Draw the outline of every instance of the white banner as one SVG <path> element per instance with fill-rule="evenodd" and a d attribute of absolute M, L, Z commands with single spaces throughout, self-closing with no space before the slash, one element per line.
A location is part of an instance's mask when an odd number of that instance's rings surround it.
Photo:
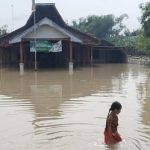
<path fill-rule="evenodd" d="M 62 42 L 60 41 L 54 44 L 53 45 L 50 49 L 49 52 L 62 52 Z"/>

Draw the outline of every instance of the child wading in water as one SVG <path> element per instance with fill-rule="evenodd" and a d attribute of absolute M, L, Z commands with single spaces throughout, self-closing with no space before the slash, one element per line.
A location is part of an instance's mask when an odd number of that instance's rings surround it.
<path fill-rule="evenodd" d="M 122 106 L 119 102 L 113 102 L 109 110 L 109 111 L 106 121 L 106 127 L 104 133 L 104 140 L 106 144 L 114 144 L 118 142 L 122 141 L 122 139 L 119 134 L 117 130 L 118 122 L 118 117 L 117 115 L 121 112 Z"/>

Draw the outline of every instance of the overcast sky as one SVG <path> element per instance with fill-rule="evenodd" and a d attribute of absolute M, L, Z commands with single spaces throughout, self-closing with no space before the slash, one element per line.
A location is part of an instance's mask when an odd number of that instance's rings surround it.
<path fill-rule="evenodd" d="M 77 19 L 81 17 L 85 17 L 89 15 L 99 15 L 114 14 L 115 16 L 119 16 L 124 13 L 128 14 L 129 18 L 129 19 L 125 21 L 126 24 L 129 29 L 132 30 L 136 29 L 140 27 L 140 24 L 138 20 L 141 14 L 139 7 L 139 4 L 144 2 L 148 2 L 150 0 L 36 0 L 37 3 L 42 2 L 40 3 L 48 2 L 55 3 L 58 10 L 62 16 L 64 20 L 69 22 L 74 19 Z M 11 22 L 14 22 L 14 29 L 16 29 L 24 25 L 26 22 L 31 13 L 32 0 L 1 0 L 0 5 L 0 26 L 6 24 L 9 26 L 9 30 L 11 31 L 13 27 L 13 23 Z"/>

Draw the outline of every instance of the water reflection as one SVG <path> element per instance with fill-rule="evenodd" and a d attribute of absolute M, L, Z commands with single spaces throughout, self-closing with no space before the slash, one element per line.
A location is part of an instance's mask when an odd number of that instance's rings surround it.
<path fill-rule="evenodd" d="M 4 95 L 10 96 L 14 98 L 23 99 L 21 98 L 27 99 L 33 103 L 35 107 L 36 114 L 41 114 L 41 112 L 48 110 L 46 109 L 42 109 L 49 106 L 52 108 L 49 109 L 57 109 L 62 102 L 68 100 L 72 98 L 88 96 L 92 94 L 100 92 L 104 94 L 106 96 L 110 96 L 106 94 L 108 93 L 112 93 L 110 92 L 113 91 L 114 86 L 112 82 L 115 82 L 115 84 L 120 84 L 119 91 L 119 93 L 122 88 L 121 87 L 123 82 L 121 78 L 122 72 L 123 71 L 125 70 L 126 66 L 119 66 L 119 65 L 113 68 L 113 73 L 109 65 L 107 66 L 101 66 L 99 70 L 99 68 L 94 68 L 94 74 L 93 72 L 93 68 L 88 68 L 80 70 L 75 70 L 77 71 L 73 74 L 75 75 L 70 76 L 67 71 L 57 71 L 26 72 L 25 76 L 19 76 L 18 72 L 14 71 L 11 71 L 11 72 L 7 70 L 3 71 L 1 69 L 1 75 L 0 90 L 3 94 Z M 117 80 L 119 79 L 118 83 L 116 83 L 115 79 Z M 118 89 L 115 91 L 118 92 Z"/>
<path fill-rule="evenodd" d="M 6 137 L 0 147 L 3 148 L 16 149 L 18 145 L 23 149 L 42 149 L 63 150 L 70 149 L 68 150 L 99 149 L 145 149 L 149 147 L 150 134 L 149 99 L 149 77 L 148 79 L 149 70 L 141 66 L 131 65 L 111 65 L 102 65 L 89 68 L 76 69 L 72 75 L 69 74 L 67 70 L 61 70 L 41 71 L 37 72 L 27 71 L 24 76 L 19 76 L 18 71 L 1 69 L 0 76 L 0 117 L 4 120 L 1 129 Z M 125 141 L 113 147 L 104 146 L 102 133 L 105 125 L 105 119 L 110 105 L 114 100 L 118 100 L 124 105 L 123 110 L 119 117 L 120 117 L 120 130 L 124 137 Z M 10 126 L 12 117 L 15 122 L 15 126 Z M 17 141 L 9 135 L 16 136 Z M 15 131 L 14 128 L 20 129 Z M 22 140 L 19 138 L 23 137 Z"/>

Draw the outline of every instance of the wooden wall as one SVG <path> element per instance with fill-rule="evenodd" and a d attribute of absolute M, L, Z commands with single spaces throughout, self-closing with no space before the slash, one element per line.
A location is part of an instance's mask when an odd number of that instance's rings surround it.
<path fill-rule="evenodd" d="M 127 59 L 127 57 L 126 53 L 122 50 L 115 50 L 111 49 L 113 50 L 103 49 L 98 50 L 100 49 L 94 49 L 93 52 L 93 62 L 96 63 L 126 63 Z"/>
<path fill-rule="evenodd" d="M 115 50 L 97 49 L 93 49 L 91 54 L 91 47 L 83 45 L 76 43 L 72 43 L 73 49 L 73 61 L 74 67 L 78 67 L 87 66 L 91 65 L 91 55 L 93 55 L 93 63 L 125 63 L 127 59 L 126 53 L 122 50 Z M 44 68 L 67 68 L 69 63 L 69 41 L 63 41 L 63 52 L 53 53 L 44 52 L 46 53 L 37 52 L 37 57 L 38 67 L 39 69 Z M 20 45 L 19 43 L 11 46 L 7 48 L 0 49 L 0 65 L 3 67 L 10 67 L 17 68 L 19 67 L 20 57 L 19 53 L 20 49 Z M 25 68 L 29 68 L 33 69 L 34 67 L 34 52 L 30 53 L 30 46 L 29 42 L 23 42 L 24 56 L 24 64 Z"/>

